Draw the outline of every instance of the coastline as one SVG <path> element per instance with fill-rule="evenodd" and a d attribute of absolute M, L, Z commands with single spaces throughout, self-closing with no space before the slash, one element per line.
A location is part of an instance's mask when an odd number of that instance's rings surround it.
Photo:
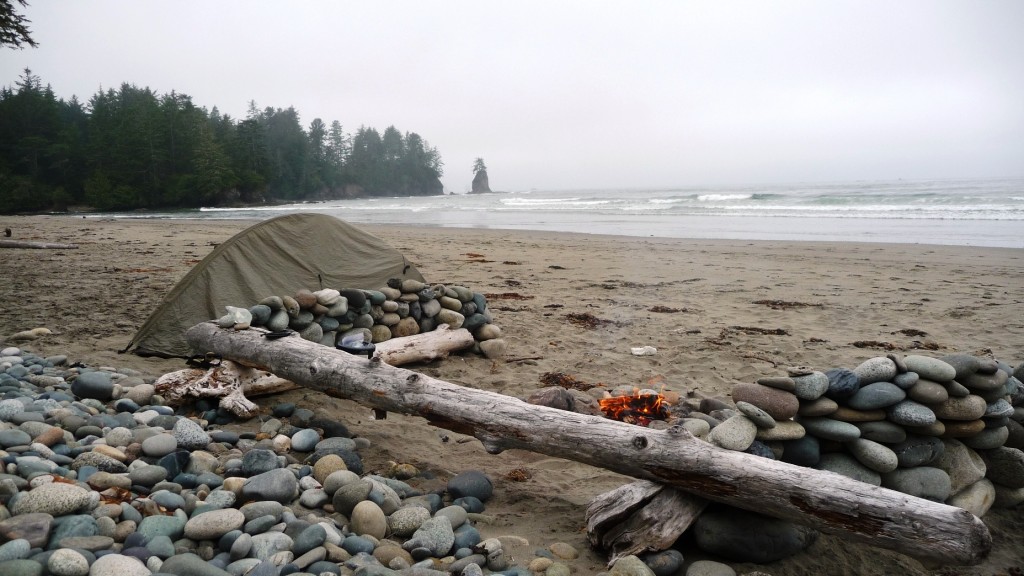
<path fill-rule="evenodd" d="M 643 387 L 660 386 L 685 394 L 726 396 L 734 383 L 782 373 L 786 366 L 851 367 L 868 358 L 885 354 L 884 343 L 904 354 L 940 355 L 960 351 L 989 355 L 1014 365 L 1024 361 L 1024 337 L 1018 321 L 1024 308 L 1024 249 L 852 242 L 794 242 L 660 238 L 509 230 L 356 223 L 407 255 L 430 282 L 458 283 L 486 293 L 517 293 L 527 299 L 491 301 L 496 320 L 509 344 L 513 362 L 498 363 L 466 354 L 420 367 L 430 376 L 523 398 L 539 387 L 541 374 L 562 371 L 586 382 Z M 66 216 L 3 217 L 15 240 L 78 243 L 78 250 L 3 250 L 0 259 L 5 282 L 0 283 L 0 337 L 36 327 L 47 327 L 55 334 L 20 346 L 38 353 L 69 353 L 73 362 L 134 368 L 152 377 L 184 367 L 182 360 L 146 359 L 118 353 L 171 287 L 215 246 L 253 221 L 77 218 Z M 583 573 L 599 569 L 603 559 L 587 548 L 580 527 L 587 500 L 624 482 L 621 476 L 522 451 L 488 456 L 475 440 L 442 442 L 435 430 L 416 418 L 395 416 L 376 422 L 357 404 L 297 391 L 290 398 L 330 409 L 356 433 L 371 439 L 375 452 L 367 461 L 381 468 L 387 460 L 417 462 L 429 457 L 436 467 L 455 473 L 477 467 L 496 477 L 496 532 L 525 535 L 536 548 L 559 540 L 572 543 L 586 555 L 576 567 Z M 741 573 L 759 568 L 776 576 L 801 573 L 932 574 L 936 572 L 900 554 L 844 544 L 838 537 L 824 536 L 802 555 L 765 566 L 733 565 Z M 997 542 L 991 558 L 979 567 L 957 568 L 957 574 L 987 574 L 1024 564 L 1024 554 L 1014 544 L 1024 524 L 1020 510 L 989 513 L 985 518 Z M 564 320 L 567 313 L 589 313 L 613 323 L 592 330 L 577 329 Z M 525 482 L 508 481 L 504 475 L 517 468 L 530 469 L 533 478 Z M 630 346 L 654 345 L 659 353 L 650 357 L 632 357 Z M 785 334 L 769 335 L 735 331 L 734 326 L 781 330 Z M 691 547 L 684 551 L 688 562 L 703 557 Z"/>

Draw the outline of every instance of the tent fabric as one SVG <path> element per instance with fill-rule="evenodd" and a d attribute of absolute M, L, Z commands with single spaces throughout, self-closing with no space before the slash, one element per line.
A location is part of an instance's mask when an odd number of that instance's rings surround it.
<path fill-rule="evenodd" d="M 189 357 L 193 354 L 185 338 L 185 331 L 195 325 L 224 315 L 226 305 L 248 307 L 271 295 L 292 295 L 300 289 L 340 288 L 379 289 L 391 278 L 423 280 L 422 276 L 401 253 L 378 238 L 334 217 L 312 213 L 298 213 L 281 216 L 258 223 L 220 244 L 173 287 L 135 335 L 126 348 L 142 356 Z"/>

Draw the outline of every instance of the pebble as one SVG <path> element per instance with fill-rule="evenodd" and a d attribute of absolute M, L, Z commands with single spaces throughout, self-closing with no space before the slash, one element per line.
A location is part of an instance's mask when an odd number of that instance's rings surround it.
<path fill-rule="evenodd" d="M 956 493 L 946 501 L 946 504 L 964 509 L 979 517 L 984 516 L 996 501 L 996 489 L 994 484 L 989 480 L 984 478 Z"/>
<path fill-rule="evenodd" d="M 940 359 L 917 355 L 908 355 L 904 359 L 907 369 L 912 372 L 916 372 L 922 378 L 938 382 L 944 382 L 954 380 L 958 374 L 954 367 Z"/>
<path fill-rule="evenodd" d="M 984 452 L 982 456 L 987 467 L 987 477 L 995 483 L 1013 489 L 1024 488 L 1024 452 L 1018 449 L 1003 447 Z"/>
<path fill-rule="evenodd" d="M 729 565 L 710 560 L 699 560 L 690 564 L 684 576 L 736 576 L 735 570 Z"/>
<path fill-rule="evenodd" d="M 819 438 L 841 442 L 846 442 L 854 440 L 860 437 L 860 430 L 854 425 L 850 423 L 823 417 L 821 418 L 801 418 L 799 422 L 809 434 L 813 434 Z"/>
<path fill-rule="evenodd" d="M 882 481 L 879 473 L 863 465 L 855 458 L 849 454 L 838 452 L 822 454 L 820 459 L 816 466 L 818 469 L 830 471 L 871 485 L 880 486 Z"/>
<path fill-rule="evenodd" d="M 927 426 L 936 422 L 936 414 L 928 407 L 911 400 L 905 400 L 892 406 L 887 409 L 887 416 L 888 420 L 896 424 L 915 427 L 923 426 Z"/>
<path fill-rule="evenodd" d="M 469 470 L 460 473 L 450 479 L 447 485 L 448 494 L 453 498 L 467 497 L 471 496 L 476 498 L 485 503 L 493 494 L 493 484 L 486 474 L 478 470 Z"/>
<path fill-rule="evenodd" d="M 936 437 L 912 435 L 903 440 L 889 445 L 892 451 L 896 454 L 900 466 L 907 468 L 931 464 L 944 453 L 945 443 Z"/>
<path fill-rule="evenodd" d="M 824 373 L 815 371 L 809 374 L 793 377 L 792 379 L 795 385 L 794 393 L 799 399 L 808 401 L 815 400 L 823 395 L 828 390 L 830 383 L 828 376 Z"/>
<path fill-rule="evenodd" d="M 856 373 L 850 370 L 841 368 L 827 370 L 825 373 L 829 380 L 829 386 L 825 394 L 829 398 L 836 401 L 842 401 L 854 395 L 860 387 L 860 379 Z"/>
<path fill-rule="evenodd" d="M 775 421 L 768 413 L 753 405 L 742 401 L 736 402 L 736 408 L 748 418 L 759 428 L 773 428 L 777 425 Z"/>
<path fill-rule="evenodd" d="M 853 369 L 853 373 L 857 376 L 860 387 L 877 382 L 885 382 L 889 381 L 895 377 L 897 373 L 897 368 L 895 363 L 891 359 L 884 357 L 875 357 L 865 361 Z"/>
<path fill-rule="evenodd" d="M 907 396 L 906 392 L 894 384 L 887 382 L 876 382 L 862 386 L 853 396 L 846 400 L 846 405 L 851 408 L 858 410 L 872 410 L 889 407 L 903 400 Z"/>
<path fill-rule="evenodd" d="M 872 441 L 859 438 L 850 442 L 846 445 L 853 456 L 865 466 L 875 471 L 883 474 L 895 470 L 899 464 L 898 458 L 894 451 L 887 447 L 879 443 Z"/>
<path fill-rule="evenodd" d="M 907 396 L 914 401 L 924 404 L 938 404 L 944 402 L 949 399 L 949 394 L 945 386 L 933 381 L 924 379 L 920 379 L 907 390 Z"/>
<path fill-rule="evenodd" d="M 736 562 L 770 563 L 794 555 L 814 543 L 818 537 L 816 531 L 790 522 L 726 506 L 714 506 L 705 510 L 691 528 L 697 545 L 702 551 Z"/>
<path fill-rule="evenodd" d="M 922 466 L 913 468 L 899 468 L 882 476 L 882 486 L 911 495 L 938 502 L 944 502 L 952 493 L 950 478 L 946 472 L 938 468 Z"/>
<path fill-rule="evenodd" d="M 732 399 L 737 402 L 741 401 L 749 403 L 763 410 L 777 421 L 790 419 L 797 415 L 799 408 L 799 401 L 794 394 L 774 388 L 757 384 L 738 384 L 732 388 Z"/>

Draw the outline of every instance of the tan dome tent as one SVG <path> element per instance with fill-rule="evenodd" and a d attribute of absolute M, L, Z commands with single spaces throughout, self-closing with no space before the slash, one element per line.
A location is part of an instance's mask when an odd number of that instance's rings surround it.
<path fill-rule="evenodd" d="M 389 278 L 415 279 L 423 282 L 423 277 L 401 253 L 378 238 L 334 217 L 320 214 L 301 213 L 277 217 L 251 226 L 218 246 L 174 286 L 125 348 L 143 356 L 190 357 L 193 353 L 184 337 L 185 330 L 199 323 L 225 315 L 225 305 L 248 307 L 271 295 L 292 295 L 299 289 L 342 288 L 376 289 L 385 285 Z"/>

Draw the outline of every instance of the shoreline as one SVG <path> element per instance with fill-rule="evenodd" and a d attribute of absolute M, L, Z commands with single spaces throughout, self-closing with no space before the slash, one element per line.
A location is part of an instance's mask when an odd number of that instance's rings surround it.
<path fill-rule="evenodd" d="M 1018 324 L 1024 307 L 1024 251 L 1014 248 L 875 243 L 656 238 L 550 232 L 355 223 L 407 255 L 429 282 L 459 283 L 483 293 L 514 293 L 530 298 L 490 302 L 516 362 L 496 363 L 467 353 L 414 368 L 433 377 L 522 398 L 538 388 L 544 372 L 564 372 L 586 382 L 645 387 L 662 385 L 681 394 L 726 397 L 733 384 L 784 372 L 786 366 L 851 367 L 886 350 L 857 343 L 891 344 L 897 353 L 939 355 L 957 351 L 985 353 L 1015 365 L 1024 360 L 1024 336 Z M 79 243 L 79 250 L 2 250 L 0 268 L 8 281 L 0 284 L 0 337 L 36 327 L 53 329 L 54 335 L 18 345 L 37 353 L 70 353 L 72 361 L 131 368 L 153 376 L 185 367 L 183 362 L 117 354 L 171 287 L 216 245 L 252 223 L 248 220 L 105 219 L 58 216 L 20 216 L 0 219 L 20 240 Z M 566 540 L 585 553 L 579 569 L 602 564 L 600 556 L 587 548 L 579 530 L 587 500 L 623 482 L 611 473 L 527 452 L 486 455 L 477 441 L 452 434 L 448 443 L 419 418 L 398 416 L 375 422 L 359 405 L 299 390 L 291 398 L 331 410 L 355 432 L 370 439 L 376 451 L 367 461 L 382 468 L 387 461 L 434 462 L 443 470 L 487 469 L 496 479 L 495 508 L 502 531 L 525 535 L 535 547 Z M 838 537 L 825 536 L 799 556 L 764 566 L 733 565 L 741 573 L 757 569 L 779 576 L 818 572 L 937 574 L 917 561 L 895 553 L 844 544 Z M 997 541 L 992 557 L 979 567 L 958 568 L 956 573 L 982 575 L 1024 564 L 1024 554 L 1014 543 L 1024 527 L 1020 509 L 991 513 L 984 518 Z M 613 323 L 593 330 L 575 328 L 564 319 L 568 313 L 588 313 Z M 656 356 L 631 357 L 630 346 L 655 345 Z M 521 467 L 533 473 L 525 483 L 508 480 L 504 475 Z M 775 336 L 736 331 L 737 326 L 784 331 Z M 688 562 L 704 557 L 690 545 L 684 552 Z M 264 408 L 278 401 L 272 397 L 255 401 Z M 937 346 L 932 352 L 915 346 Z"/>

